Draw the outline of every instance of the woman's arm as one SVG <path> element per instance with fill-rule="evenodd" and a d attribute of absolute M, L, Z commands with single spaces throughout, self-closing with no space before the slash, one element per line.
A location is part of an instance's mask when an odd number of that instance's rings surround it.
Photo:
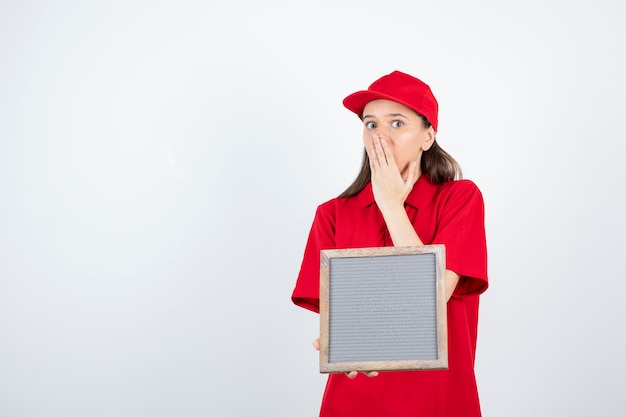
<path fill-rule="evenodd" d="M 394 246 L 419 246 L 423 245 L 408 217 L 404 204 L 407 197 L 421 174 L 416 160 L 412 162 L 407 171 L 406 179 L 403 179 L 392 153 L 386 140 L 374 135 L 371 144 L 365 144 L 370 163 L 372 187 L 375 200 L 382 214 Z M 460 278 L 458 274 L 446 269 L 446 300 L 449 300 Z"/>

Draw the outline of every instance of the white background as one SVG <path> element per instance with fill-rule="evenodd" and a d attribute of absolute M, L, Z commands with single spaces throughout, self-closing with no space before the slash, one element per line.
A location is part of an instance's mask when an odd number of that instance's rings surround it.
<path fill-rule="evenodd" d="M 317 353 L 310 347 L 318 327 L 317 316 L 290 304 L 290 297 L 316 206 L 340 193 L 355 177 L 361 159 L 360 122 L 340 104 L 344 97 L 396 69 L 418 76 L 430 84 L 440 103 L 439 140 L 483 191 L 486 203 L 491 287 L 482 298 L 476 369 L 484 416 L 624 416 L 623 394 L 626 359 L 624 250 L 625 220 L 623 151 L 626 138 L 626 61 L 624 7 L 615 1 L 349 1 L 4 1 L 0 5 L 0 416 L 35 416 L 317 416 L 325 378 L 317 373 Z"/>

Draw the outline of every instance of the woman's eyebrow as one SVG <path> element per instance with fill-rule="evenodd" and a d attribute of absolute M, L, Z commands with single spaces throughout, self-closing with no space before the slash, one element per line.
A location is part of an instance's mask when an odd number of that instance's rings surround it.
<path fill-rule="evenodd" d="M 408 120 L 408 117 L 407 117 L 400 113 L 391 113 L 393 114 L 388 114 L 387 117 L 400 117 L 404 118 Z"/>
<path fill-rule="evenodd" d="M 408 120 L 408 117 L 400 113 L 393 113 L 385 115 L 387 117 L 401 117 Z M 376 116 L 370 115 L 364 115 L 362 118 L 362 120 L 364 120 L 368 118 L 373 118 Z"/>

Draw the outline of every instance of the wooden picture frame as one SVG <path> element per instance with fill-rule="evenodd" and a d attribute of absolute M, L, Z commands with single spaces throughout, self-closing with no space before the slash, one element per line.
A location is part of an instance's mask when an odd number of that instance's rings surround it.
<path fill-rule="evenodd" d="M 320 258 L 320 373 L 343 373 L 353 371 L 378 371 L 448 369 L 447 312 L 445 292 L 445 245 L 425 245 L 412 247 L 390 247 L 322 250 Z"/>

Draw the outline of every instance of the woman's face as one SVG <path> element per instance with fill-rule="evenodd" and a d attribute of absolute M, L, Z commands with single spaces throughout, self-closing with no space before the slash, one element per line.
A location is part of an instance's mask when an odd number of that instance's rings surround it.
<path fill-rule="evenodd" d="M 435 130 L 431 127 L 425 128 L 421 117 L 411 109 L 396 102 L 382 99 L 371 101 L 365 106 L 362 119 L 364 124 L 363 139 L 365 144 L 371 143 L 373 135 L 386 139 L 390 147 L 399 170 L 404 177 L 411 162 L 416 161 L 419 170 L 422 153 L 430 148 L 435 138 Z"/>

